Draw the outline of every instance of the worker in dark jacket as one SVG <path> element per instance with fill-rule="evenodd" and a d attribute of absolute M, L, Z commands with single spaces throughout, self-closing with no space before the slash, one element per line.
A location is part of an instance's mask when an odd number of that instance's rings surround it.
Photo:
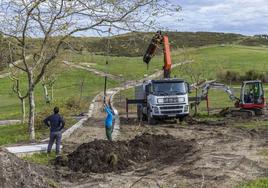
<path fill-rule="evenodd" d="M 105 120 L 105 126 L 106 132 L 106 136 L 109 141 L 112 141 L 113 124 L 113 114 L 114 116 L 112 109 L 106 104 L 104 104 L 104 109 L 107 114 L 107 116 Z"/>
<path fill-rule="evenodd" d="M 56 140 L 56 155 L 59 155 L 60 151 L 61 140 L 62 134 L 62 130 L 64 127 L 65 123 L 63 119 L 59 114 L 59 109 L 60 108 L 56 107 L 54 109 L 54 113 L 55 114 L 51 115 L 44 120 L 44 122 L 50 129 L 50 137 L 48 146 L 47 151 L 49 153 L 51 152 L 52 146 L 55 140 Z"/>

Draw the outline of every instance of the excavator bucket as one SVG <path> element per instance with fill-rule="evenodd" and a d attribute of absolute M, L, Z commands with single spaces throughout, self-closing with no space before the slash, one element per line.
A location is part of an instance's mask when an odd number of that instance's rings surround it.
<path fill-rule="evenodd" d="M 155 43 L 154 44 L 152 40 L 148 47 L 145 54 L 144 53 L 143 59 L 144 63 L 149 64 L 149 63 L 151 60 L 151 59 L 153 56 L 155 52 L 157 47 Z"/>
<path fill-rule="evenodd" d="M 151 60 L 151 59 L 155 54 L 156 50 L 158 47 L 158 45 L 162 44 L 162 40 L 163 36 L 162 36 L 161 32 L 157 32 L 153 38 L 151 40 L 143 57 L 143 61 L 148 65 Z"/>

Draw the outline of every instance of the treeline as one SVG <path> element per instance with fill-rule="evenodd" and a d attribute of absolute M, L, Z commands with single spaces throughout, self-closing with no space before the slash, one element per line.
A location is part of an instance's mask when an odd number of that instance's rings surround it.
<path fill-rule="evenodd" d="M 151 39 L 155 33 L 132 32 L 132 33 L 125 34 L 111 37 L 110 38 L 106 37 L 99 38 L 95 37 L 75 37 L 69 38 L 68 43 L 64 44 L 64 49 L 71 49 L 75 50 L 79 52 L 85 51 L 97 54 L 104 54 L 109 53 L 109 55 L 120 56 L 142 56 L 148 45 Z M 188 47 L 197 47 L 216 44 L 231 44 L 240 40 L 243 38 L 243 35 L 238 34 L 224 33 L 198 32 L 167 32 L 170 40 L 171 49 L 176 50 L 177 48 Z M 162 53 L 160 49 L 157 53 Z"/>
<path fill-rule="evenodd" d="M 125 56 L 129 57 L 138 56 L 142 56 L 148 45 L 151 39 L 155 33 L 151 32 L 133 32 L 125 34 L 109 37 L 69 37 L 66 42 L 62 46 L 64 50 L 73 50 L 79 53 L 86 52 L 97 54 L 104 55 L 108 54 L 114 56 Z M 198 47 L 210 45 L 234 44 L 238 44 L 251 46 L 268 45 L 268 40 L 266 35 L 257 35 L 253 37 L 249 37 L 238 34 L 226 33 L 204 32 L 167 32 L 170 40 L 171 50 L 175 50 L 179 48 L 188 47 Z M 6 43 L 6 39 L 0 36 L 0 68 L 5 65 L 6 62 L 8 62 L 8 47 Z M 31 40 L 31 44 L 26 48 L 34 53 L 35 47 L 41 44 L 41 39 L 27 39 Z M 50 42 L 53 47 L 54 44 L 53 40 L 58 40 L 58 37 L 54 37 Z M 162 49 L 158 49 L 157 53 L 162 53 Z"/>
<path fill-rule="evenodd" d="M 8 44 L 7 40 L 0 35 L 0 71 L 4 69 L 10 61 L 10 56 L 9 51 Z"/>
<path fill-rule="evenodd" d="M 268 71 L 264 72 L 258 72 L 254 70 L 250 70 L 243 74 L 242 74 L 236 71 L 231 71 L 219 72 L 217 75 L 217 80 L 222 81 L 220 82 L 225 82 L 229 83 L 231 82 L 235 83 L 240 82 L 247 80 L 261 80 L 263 82 L 268 83 Z"/>
<path fill-rule="evenodd" d="M 247 37 L 240 41 L 239 44 L 249 46 L 268 46 L 268 38 L 263 37 L 259 37 L 255 36 L 256 37 Z"/>

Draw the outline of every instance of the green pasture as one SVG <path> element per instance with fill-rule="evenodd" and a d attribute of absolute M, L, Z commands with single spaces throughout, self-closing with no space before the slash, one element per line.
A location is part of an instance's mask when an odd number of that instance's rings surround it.
<path fill-rule="evenodd" d="M 222 72 L 229 71 L 234 71 L 243 74 L 250 70 L 254 70 L 261 73 L 263 72 L 267 72 L 268 68 L 268 47 L 250 47 L 246 46 L 224 45 L 221 46 L 215 46 L 205 47 L 194 49 L 187 49 L 183 52 L 174 53 L 175 60 L 179 56 L 184 59 L 193 60 L 192 67 L 194 73 L 198 73 L 202 74 L 203 79 L 216 79 L 217 75 Z M 185 75 L 182 67 L 178 67 L 173 70 L 173 75 L 176 75 L 180 77 L 185 77 L 189 79 L 188 75 Z"/>
<path fill-rule="evenodd" d="M 54 105 L 58 105 L 61 109 L 69 99 L 75 98 L 77 101 L 82 100 L 86 101 L 86 103 L 82 103 L 84 108 L 80 111 L 86 111 L 91 100 L 95 95 L 103 89 L 104 79 L 93 74 L 87 71 L 73 68 L 72 69 L 64 67 L 56 75 L 56 81 L 54 87 L 54 101 L 50 104 L 46 104 L 44 98 L 43 89 L 40 83 L 36 88 L 35 95 L 37 112 L 42 112 L 44 109 L 49 108 L 53 109 Z M 16 119 L 20 118 L 21 113 L 20 108 L 20 102 L 16 95 L 12 90 L 12 82 L 9 78 L 0 79 L 0 119 Z M 112 80 L 108 80 L 108 87 L 113 87 L 118 83 Z M 22 85 L 26 85 L 26 78 L 22 75 Z"/>

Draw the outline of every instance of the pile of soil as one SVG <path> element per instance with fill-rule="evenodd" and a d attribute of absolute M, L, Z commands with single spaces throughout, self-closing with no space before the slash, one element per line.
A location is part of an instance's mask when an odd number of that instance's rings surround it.
<path fill-rule="evenodd" d="M 49 187 L 52 181 L 48 177 L 53 175 L 50 170 L 44 167 L 41 167 L 37 165 L 29 163 L 19 158 L 13 154 L 5 150 L 0 148 L 0 187 L 11 188 L 15 187 L 30 188 L 34 187 L 38 188 Z"/>
<path fill-rule="evenodd" d="M 194 140 L 188 141 L 177 139 L 170 135 L 159 135 L 143 134 L 142 136 L 137 136 L 133 139 L 129 141 L 120 141 L 112 142 L 104 140 L 95 140 L 89 143 L 85 143 L 81 145 L 72 153 L 67 156 L 67 160 L 64 162 L 61 160 L 56 160 L 56 164 L 67 165 L 71 169 L 75 171 L 81 171 L 85 173 L 90 172 L 101 173 L 124 170 L 133 165 L 134 165 L 154 160 L 156 162 L 166 164 L 171 164 L 174 162 L 182 159 L 194 148 L 195 142 Z"/>

